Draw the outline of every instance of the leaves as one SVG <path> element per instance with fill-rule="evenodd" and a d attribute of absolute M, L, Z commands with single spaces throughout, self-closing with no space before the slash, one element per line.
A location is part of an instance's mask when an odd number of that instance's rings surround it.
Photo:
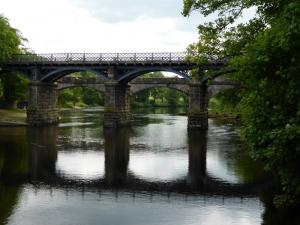
<path fill-rule="evenodd" d="M 203 15 L 218 14 L 217 20 L 199 26 L 199 42 L 192 45 L 194 61 L 201 66 L 211 57 L 221 59 L 228 56 L 229 62 L 227 67 L 236 69 L 229 77 L 240 82 L 244 89 L 238 94 L 241 98 L 237 107 L 241 112 L 243 123 L 241 133 L 244 140 L 248 145 L 252 157 L 263 162 L 266 169 L 277 172 L 282 185 L 282 192 L 275 202 L 284 204 L 300 202 L 300 179 L 299 174 L 300 168 L 299 164 L 300 158 L 300 115 L 299 111 L 300 103 L 300 75 L 300 2 L 295 0 L 199 0 L 193 1 L 185 0 L 183 14 L 187 15 L 194 10 L 199 10 Z M 258 10 L 256 17 L 243 24 L 237 24 L 237 19 L 245 8 L 254 7 Z M 222 99 L 223 103 L 228 105 L 228 100 Z"/>
<path fill-rule="evenodd" d="M 27 93 L 27 81 L 16 73 L 13 73 L 1 71 L 1 66 L 0 68 L 0 100 L 4 106 L 8 107 L 13 106 L 14 102 L 18 100 L 25 100 Z M 0 63 L 11 58 L 14 54 L 18 54 L 22 51 L 21 46 L 23 38 L 21 36 L 18 30 L 11 27 L 7 19 L 0 15 Z"/>

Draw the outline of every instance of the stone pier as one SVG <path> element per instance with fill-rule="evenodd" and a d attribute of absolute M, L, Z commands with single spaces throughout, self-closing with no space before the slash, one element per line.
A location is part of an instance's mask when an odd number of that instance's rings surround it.
<path fill-rule="evenodd" d="M 125 127 L 130 125 L 130 86 L 127 84 L 120 84 L 115 81 L 111 80 L 105 83 L 105 100 L 104 123 L 104 127 L 111 128 L 121 127 Z"/>
<path fill-rule="evenodd" d="M 27 111 L 27 121 L 29 125 L 36 126 L 54 124 L 58 123 L 59 119 L 59 115 L 57 103 L 58 96 L 57 93 L 57 85 L 51 83 L 33 82 L 29 83 L 29 95 Z"/>
<path fill-rule="evenodd" d="M 206 84 L 204 84 L 193 82 L 194 83 L 190 83 L 189 92 L 189 102 L 188 123 L 188 129 L 193 129 L 206 130 L 208 127 L 208 88 Z"/>

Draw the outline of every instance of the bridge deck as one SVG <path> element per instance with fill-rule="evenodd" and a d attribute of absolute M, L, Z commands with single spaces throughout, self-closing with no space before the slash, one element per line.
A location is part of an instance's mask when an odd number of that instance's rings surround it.
<path fill-rule="evenodd" d="M 187 61 L 187 52 L 161 52 L 157 53 L 151 52 L 153 53 L 60 53 L 38 54 L 24 54 L 14 55 L 9 61 L 0 62 L 1 65 L 17 67 L 21 67 L 33 65 L 54 66 L 62 66 L 66 65 L 71 66 L 113 66 L 111 65 L 120 66 L 138 66 L 136 65 L 145 66 L 170 66 L 181 67 L 189 69 L 193 68 L 197 65 L 195 63 Z M 211 60 L 207 66 L 212 68 L 222 66 L 225 62 L 218 60 Z"/>
<path fill-rule="evenodd" d="M 3 63 L 8 64 L 28 64 L 32 63 L 55 64 L 118 64 L 138 64 L 142 63 L 153 64 L 159 63 L 178 64 L 186 64 L 186 53 L 182 52 L 175 52 L 169 53 L 163 52 L 165 53 L 72 53 L 38 54 L 24 54 L 16 55 L 10 60 Z"/>

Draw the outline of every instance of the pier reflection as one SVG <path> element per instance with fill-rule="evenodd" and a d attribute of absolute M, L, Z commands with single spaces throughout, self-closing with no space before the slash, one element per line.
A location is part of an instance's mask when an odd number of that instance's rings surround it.
<path fill-rule="evenodd" d="M 104 130 L 105 148 L 105 181 L 108 186 L 117 187 L 121 186 L 126 184 L 127 178 L 127 174 L 129 159 L 130 144 L 129 143 L 129 128 L 115 129 L 111 129 L 109 128 Z"/>
<path fill-rule="evenodd" d="M 55 125 L 50 127 L 32 128 L 27 128 L 27 137 L 29 149 L 29 153 L 30 177 L 31 182 L 38 182 L 46 180 L 51 179 L 55 173 L 56 169 L 56 164 L 58 152 L 57 149 L 57 141 L 58 129 Z"/>
<path fill-rule="evenodd" d="M 190 130 L 188 133 L 188 144 L 189 168 L 188 181 L 190 185 L 193 189 L 201 189 L 205 183 L 206 179 L 206 164 L 207 142 L 207 131 L 205 130 Z"/>

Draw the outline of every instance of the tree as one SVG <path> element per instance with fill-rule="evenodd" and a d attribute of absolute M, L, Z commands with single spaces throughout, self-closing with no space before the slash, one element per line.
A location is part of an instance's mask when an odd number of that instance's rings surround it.
<path fill-rule="evenodd" d="M 13 56 L 12 55 L 20 53 L 20 49 L 19 46 L 21 45 L 21 41 L 23 40 L 19 32 L 15 29 L 11 27 L 8 21 L 8 19 L 1 15 L 0 16 L 0 61 L 4 61 L 9 59 Z"/>
<path fill-rule="evenodd" d="M 216 20 L 199 25 L 199 42 L 190 46 L 187 52 L 192 53 L 189 59 L 198 63 L 200 67 L 212 59 L 226 59 L 228 62 L 223 70 L 231 71 L 230 78 L 239 81 L 243 88 L 240 93 L 241 99 L 239 109 L 241 109 L 243 125 L 241 131 L 242 137 L 248 145 L 252 157 L 263 162 L 266 169 L 277 173 L 283 190 L 274 198 L 277 204 L 295 204 L 300 203 L 300 179 L 299 175 L 300 167 L 300 84 L 300 4 L 299 0 L 188 0 L 184 0 L 183 15 L 188 16 L 193 10 L 197 10 L 205 16 L 213 14 L 217 16 Z M 238 20 L 246 9 L 256 9 L 256 15 L 246 23 L 239 23 Z M 208 71 L 206 75 L 211 76 L 212 72 Z"/>
<path fill-rule="evenodd" d="M 19 75 L 15 73 L 4 71 L 3 72 L 0 66 L 0 100 L 2 107 L 9 108 L 13 107 L 15 102 L 18 100 L 24 100 L 26 97 L 26 87 L 27 85 L 26 80 Z M 19 31 L 11 27 L 8 21 L 4 16 L 0 15 L 0 62 L 10 59 L 14 54 L 18 54 L 22 52 L 21 46 L 23 39 Z"/>
<path fill-rule="evenodd" d="M 82 101 L 87 105 L 93 106 L 104 105 L 104 99 L 102 94 L 97 91 L 98 90 L 88 88 L 84 88 L 82 92 Z"/>

